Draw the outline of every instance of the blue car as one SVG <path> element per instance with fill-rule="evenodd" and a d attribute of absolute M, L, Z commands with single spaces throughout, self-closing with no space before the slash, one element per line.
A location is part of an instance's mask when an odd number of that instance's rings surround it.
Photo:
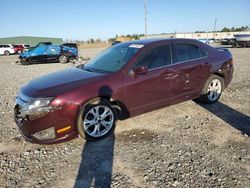
<path fill-rule="evenodd" d="M 34 63 L 45 62 L 55 62 L 66 63 L 71 59 L 75 59 L 78 55 L 78 49 L 60 45 L 45 45 L 43 46 L 39 46 L 33 49 L 34 50 L 27 51 L 21 54 L 20 55 L 19 57 L 21 64 L 25 64 L 25 65 Z"/>

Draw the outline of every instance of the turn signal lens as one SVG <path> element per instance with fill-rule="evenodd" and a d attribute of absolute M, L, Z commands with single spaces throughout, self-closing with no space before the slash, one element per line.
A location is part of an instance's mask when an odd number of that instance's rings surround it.
<path fill-rule="evenodd" d="M 71 127 L 72 126 L 68 126 L 61 129 L 59 129 L 58 128 L 57 133 L 61 133 L 66 131 L 70 129 Z"/>

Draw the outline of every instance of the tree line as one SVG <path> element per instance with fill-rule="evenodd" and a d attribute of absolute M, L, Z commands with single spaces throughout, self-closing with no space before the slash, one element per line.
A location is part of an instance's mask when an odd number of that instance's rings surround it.
<path fill-rule="evenodd" d="M 232 28 L 225 27 L 220 30 L 212 31 L 208 31 L 210 32 L 236 32 L 245 31 L 249 31 L 250 30 L 249 26 L 242 26 L 240 27 L 230 27 Z M 206 33 L 207 31 L 195 31 L 195 33 Z"/>

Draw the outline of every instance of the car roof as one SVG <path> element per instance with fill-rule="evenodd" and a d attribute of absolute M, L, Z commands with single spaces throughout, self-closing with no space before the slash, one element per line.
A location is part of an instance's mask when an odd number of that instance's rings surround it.
<path fill-rule="evenodd" d="M 179 38 L 156 38 L 152 39 L 148 39 L 134 40 L 126 42 L 123 43 L 130 44 L 136 44 L 147 45 L 160 42 L 167 41 L 181 41 L 186 42 L 191 41 L 189 42 L 193 41 L 197 41 L 193 39 Z"/>
<path fill-rule="evenodd" d="M 56 45 L 52 44 L 54 45 L 44 45 L 36 47 L 37 48 L 42 48 L 55 47 L 60 47 L 60 45 Z"/>

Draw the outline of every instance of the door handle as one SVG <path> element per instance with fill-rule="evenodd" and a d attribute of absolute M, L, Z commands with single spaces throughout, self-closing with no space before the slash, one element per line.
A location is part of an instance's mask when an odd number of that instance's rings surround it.
<path fill-rule="evenodd" d="M 164 74 L 162 74 L 165 79 L 168 78 L 173 78 L 177 76 L 178 75 L 178 71 L 177 71 L 170 69 L 164 72 L 162 73 Z"/>

